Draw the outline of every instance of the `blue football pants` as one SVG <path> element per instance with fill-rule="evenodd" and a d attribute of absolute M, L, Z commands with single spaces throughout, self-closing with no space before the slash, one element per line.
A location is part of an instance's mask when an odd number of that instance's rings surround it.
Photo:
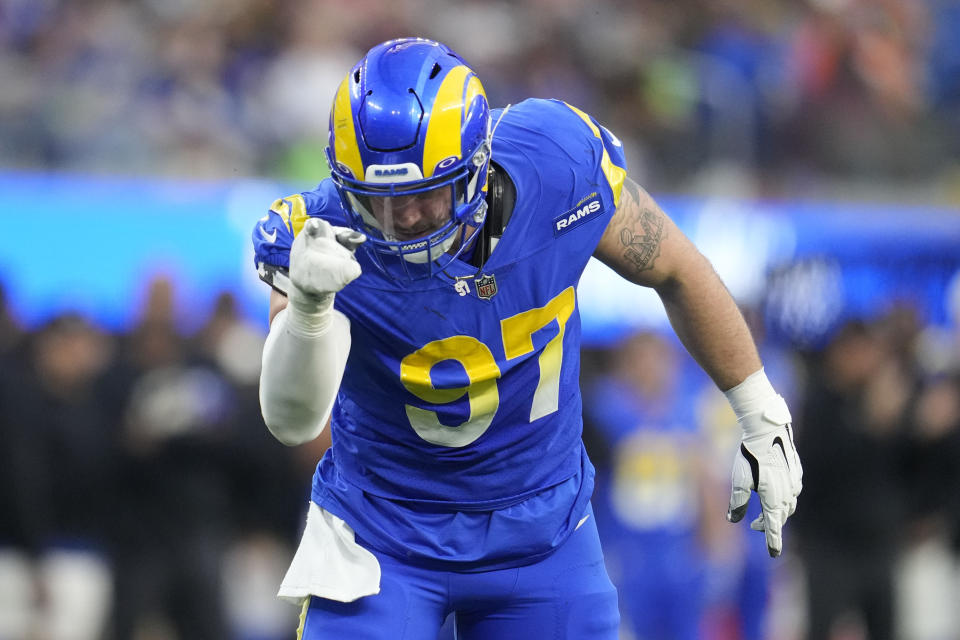
<path fill-rule="evenodd" d="M 537 563 L 521 567 L 473 573 L 430 570 L 405 564 L 392 557 L 374 552 L 380 562 L 382 573 L 380 593 L 347 603 L 312 597 L 309 603 L 299 637 L 303 640 L 435 640 L 448 613 L 455 612 L 456 640 L 529 640 L 534 637 L 555 640 L 617 640 L 619 619 L 616 590 L 607 575 L 593 514 L 557 551 Z"/>

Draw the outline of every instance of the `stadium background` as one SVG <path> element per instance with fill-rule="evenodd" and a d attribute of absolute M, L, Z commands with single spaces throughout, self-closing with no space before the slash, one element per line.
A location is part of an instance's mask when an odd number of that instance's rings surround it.
<path fill-rule="evenodd" d="M 630 593 L 645 594 L 639 576 L 657 576 L 697 611 L 698 638 L 802 638 L 810 626 L 807 604 L 832 599 L 843 605 L 832 637 L 863 638 L 867 610 L 881 605 L 866 586 L 892 581 L 895 638 L 960 638 L 960 573 L 957 569 L 960 475 L 960 3 L 953 0 L 684 0 L 479 2 L 335 0 L 0 0 L 0 284 L 0 638 L 288 638 L 296 612 L 271 598 L 298 530 L 318 445 L 289 450 L 271 441 L 259 420 L 255 382 L 265 327 L 267 292 L 254 273 L 248 232 L 274 197 L 311 187 L 326 174 L 323 153 L 329 101 L 342 74 L 372 43 L 412 33 L 446 41 L 473 63 L 495 106 L 532 96 L 561 98 L 593 114 L 623 140 L 632 176 L 650 191 L 711 259 L 748 315 L 775 384 L 790 399 L 807 475 L 799 512 L 787 527 L 787 553 L 774 562 L 722 521 L 733 425 L 717 393 L 677 350 L 656 297 L 618 282 L 606 268 L 591 264 L 581 286 L 588 444 L 599 468 L 598 519 L 607 511 L 611 573 Z M 680 428 L 654 415 L 614 428 L 595 404 L 609 386 L 682 389 L 663 415 L 684 416 Z M 629 541 L 655 549 L 684 549 L 679 565 L 647 568 Z M 656 491 L 630 493 L 626 480 L 639 478 Z M 847 593 L 862 593 L 865 607 L 847 606 Z M 644 451 L 661 451 L 660 462 L 645 466 Z"/>

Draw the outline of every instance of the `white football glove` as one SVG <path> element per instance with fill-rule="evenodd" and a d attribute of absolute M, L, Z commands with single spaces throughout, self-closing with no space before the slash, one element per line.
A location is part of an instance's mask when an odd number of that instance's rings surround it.
<path fill-rule="evenodd" d="M 361 269 L 354 256 L 354 250 L 366 240 L 366 236 L 349 228 L 332 226 L 326 220 L 310 217 L 292 244 L 290 255 L 289 277 L 291 285 L 288 295 L 290 306 L 306 314 L 315 314 L 332 308 L 334 295 L 361 274 Z"/>
<path fill-rule="evenodd" d="M 750 524 L 751 529 L 765 532 L 768 551 L 771 557 L 779 556 L 782 549 L 782 528 L 788 517 L 794 513 L 802 486 L 802 468 L 793 440 L 790 412 L 782 396 L 772 395 L 765 400 L 761 408 L 741 416 L 738 421 L 743 430 L 741 444 L 735 456 L 732 477 L 732 492 L 726 519 L 731 522 L 739 522 L 746 512 L 751 491 L 757 491 L 763 513 Z"/>

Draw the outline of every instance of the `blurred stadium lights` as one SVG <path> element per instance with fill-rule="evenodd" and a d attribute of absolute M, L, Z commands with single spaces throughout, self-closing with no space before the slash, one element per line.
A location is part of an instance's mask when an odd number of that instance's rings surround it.
<path fill-rule="evenodd" d="M 217 292 L 230 291 L 236 295 L 246 316 L 254 322 L 265 324 L 268 294 L 253 268 L 250 229 L 274 199 L 298 188 L 265 180 L 197 181 L 23 173 L 0 173 L 0 186 L 9 227 L 0 249 L 0 267 L 10 307 L 28 328 L 64 310 L 80 311 L 110 330 L 129 328 L 148 280 L 155 275 L 167 275 L 176 282 L 180 320 L 186 329 L 202 321 Z M 742 305 L 763 309 L 772 336 L 802 343 L 815 341 L 846 315 L 875 315 L 895 301 L 910 301 L 931 324 L 949 323 L 947 286 L 960 270 L 960 231 L 955 212 L 929 207 L 808 202 L 747 201 L 660 196 L 661 204 L 713 263 Z M 637 326 L 664 326 L 667 320 L 654 293 L 639 289 L 614 276 L 607 268 L 593 261 L 583 276 L 579 293 L 585 338 L 591 343 L 604 343 Z"/>

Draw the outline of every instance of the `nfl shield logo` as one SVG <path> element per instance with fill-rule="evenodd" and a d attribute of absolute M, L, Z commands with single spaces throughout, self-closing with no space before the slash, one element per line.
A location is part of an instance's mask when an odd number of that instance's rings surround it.
<path fill-rule="evenodd" d="M 475 283 L 478 297 L 482 299 L 491 299 L 497 292 L 497 286 L 495 278 L 493 275 L 485 275 L 475 279 Z"/>

